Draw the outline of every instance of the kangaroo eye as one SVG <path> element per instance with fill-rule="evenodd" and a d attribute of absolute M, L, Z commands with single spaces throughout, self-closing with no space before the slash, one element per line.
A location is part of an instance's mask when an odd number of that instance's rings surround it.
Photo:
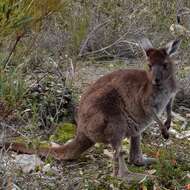
<path fill-rule="evenodd" d="M 149 69 L 151 70 L 152 69 L 152 65 L 150 64 L 148 64 Z"/>
<path fill-rule="evenodd" d="M 165 69 L 167 69 L 167 64 L 164 64 L 163 67 Z"/>

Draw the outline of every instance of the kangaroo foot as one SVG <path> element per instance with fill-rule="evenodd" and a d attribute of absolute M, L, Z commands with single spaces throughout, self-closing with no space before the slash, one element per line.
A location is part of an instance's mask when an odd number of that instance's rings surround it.
<path fill-rule="evenodd" d="M 144 158 L 134 160 L 130 160 L 129 163 L 132 164 L 136 165 L 137 166 L 147 166 L 155 163 L 158 161 L 154 158 L 146 157 L 142 157 Z"/>
<path fill-rule="evenodd" d="M 165 126 L 167 130 L 169 130 L 171 126 L 171 119 L 167 119 L 164 123 L 164 127 Z"/>
<path fill-rule="evenodd" d="M 139 173 L 133 173 L 128 171 L 123 173 L 118 174 L 118 177 L 128 182 L 129 183 L 135 182 L 139 182 L 145 178 L 147 177 L 147 175 Z"/>

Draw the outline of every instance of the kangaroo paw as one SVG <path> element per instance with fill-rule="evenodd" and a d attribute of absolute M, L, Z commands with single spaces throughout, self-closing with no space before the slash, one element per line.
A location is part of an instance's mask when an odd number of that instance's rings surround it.
<path fill-rule="evenodd" d="M 171 126 L 171 121 L 167 120 L 166 120 L 164 124 L 164 126 L 165 126 L 167 130 L 169 130 Z"/>
<path fill-rule="evenodd" d="M 161 131 L 163 138 L 167 140 L 168 138 L 169 140 L 169 136 L 168 129 L 165 128 L 161 130 Z"/>

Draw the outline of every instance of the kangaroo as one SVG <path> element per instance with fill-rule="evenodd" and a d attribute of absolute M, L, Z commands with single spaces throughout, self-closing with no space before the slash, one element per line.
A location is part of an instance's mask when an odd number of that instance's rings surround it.
<path fill-rule="evenodd" d="M 56 147 L 42 148 L 36 151 L 40 155 L 45 156 L 48 154 L 52 155 L 55 159 L 62 160 L 70 160 L 77 159 L 84 151 L 93 146 L 97 142 L 111 145 L 114 151 L 113 160 L 113 171 L 114 175 L 129 180 L 135 177 L 139 179 L 143 178 L 141 174 L 134 174 L 129 171 L 126 165 L 122 148 L 122 140 L 126 137 L 130 139 L 129 163 L 141 166 L 155 162 L 154 158 L 144 158 L 140 147 L 141 139 L 141 133 L 155 121 L 159 123 L 162 133 L 165 138 L 168 138 L 168 130 L 171 124 L 171 116 L 172 102 L 176 93 L 176 84 L 174 64 L 171 57 L 176 51 L 180 44 L 180 40 L 175 40 L 167 44 L 166 47 L 158 49 L 154 48 L 148 39 L 143 39 L 141 43 L 148 60 L 148 70 L 132 69 L 124 69 L 113 72 L 102 77 L 89 87 L 86 92 L 82 95 L 79 106 L 77 120 L 77 129 L 75 138 L 66 144 Z M 34 153 L 34 150 L 28 149 L 24 144 L 14 143 L 8 148 L 10 149 L 26 153 Z M 159 117 L 164 111 L 165 109 L 168 117 L 163 125 L 159 118 Z M 9 146 L 11 144 L 6 142 L 5 146 Z"/>

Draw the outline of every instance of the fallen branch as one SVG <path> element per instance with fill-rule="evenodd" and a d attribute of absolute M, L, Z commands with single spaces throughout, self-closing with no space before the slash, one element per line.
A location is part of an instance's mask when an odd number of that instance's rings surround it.
<path fill-rule="evenodd" d="M 16 49 L 17 46 L 19 42 L 24 35 L 24 33 L 22 33 L 16 37 L 16 40 L 10 52 L 7 57 L 3 62 L 3 68 L 5 69 L 9 63 L 11 57 Z"/>
<path fill-rule="evenodd" d="M 129 32 L 131 27 L 131 25 L 130 25 L 127 31 L 128 32 L 126 32 L 118 39 L 114 42 L 109 45 L 102 48 L 98 50 L 93 51 L 82 54 L 82 56 L 92 55 L 97 53 L 102 52 L 112 47 L 117 44 L 122 42 L 131 44 L 132 46 L 132 44 L 138 46 L 139 48 L 139 44 L 134 42 L 126 41 L 128 40 L 123 40 Z M 91 35 L 89 35 L 89 37 L 87 39 L 85 44 L 87 44 L 88 40 L 89 40 Z"/>
<path fill-rule="evenodd" d="M 108 24 L 111 20 L 109 19 L 104 22 L 96 26 L 88 35 L 81 48 L 78 56 L 80 57 L 84 56 L 83 53 L 83 52 L 86 47 L 89 40 L 94 33 L 100 28 Z"/>
<path fill-rule="evenodd" d="M 98 50 L 92 51 L 93 52 L 88 52 L 84 54 L 83 55 L 83 56 L 95 54 L 106 50 L 117 44 L 121 42 L 121 40 L 129 33 L 127 32 L 125 33 L 117 40 L 111 44 Z M 128 43 L 132 44 L 134 42 L 129 42 L 128 40 Z M 126 43 L 127 41 L 124 42 Z M 136 43 L 135 44 L 136 46 Z"/>

